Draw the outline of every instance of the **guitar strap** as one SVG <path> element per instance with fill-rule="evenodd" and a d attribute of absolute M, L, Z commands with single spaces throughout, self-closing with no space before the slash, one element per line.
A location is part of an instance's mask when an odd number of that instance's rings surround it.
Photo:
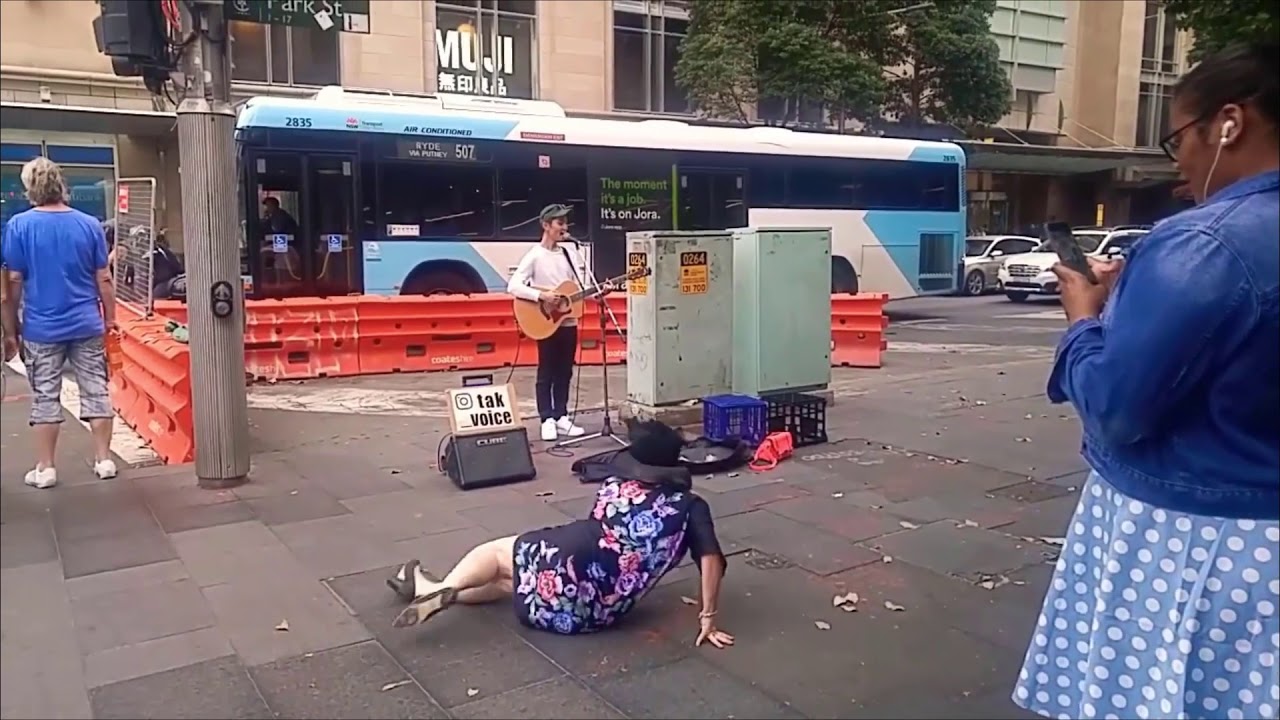
<path fill-rule="evenodd" d="M 587 287 L 583 279 L 580 275 L 577 268 L 568 252 L 566 247 L 563 243 L 560 248 L 573 274 L 581 289 L 586 290 Z"/>

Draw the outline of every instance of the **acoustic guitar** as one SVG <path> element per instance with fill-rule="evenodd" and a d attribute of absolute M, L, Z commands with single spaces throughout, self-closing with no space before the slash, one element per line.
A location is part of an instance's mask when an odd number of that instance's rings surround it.
<path fill-rule="evenodd" d="M 517 298 L 514 302 L 514 312 L 518 326 L 524 335 L 535 340 L 541 340 L 550 337 L 569 318 L 580 319 L 583 314 L 585 300 L 603 293 L 603 288 L 599 286 L 581 290 L 576 282 L 569 280 L 550 290 L 557 297 L 548 301 L 530 301 Z M 633 270 L 626 274 L 605 281 L 604 285 L 617 286 L 628 281 L 651 275 L 651 269 L 646 267 Z"/>

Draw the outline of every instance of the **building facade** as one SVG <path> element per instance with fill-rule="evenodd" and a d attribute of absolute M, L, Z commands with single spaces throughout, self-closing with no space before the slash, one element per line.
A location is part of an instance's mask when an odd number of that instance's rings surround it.
<path fill-rule="evenodd" d="M 676 0 L 377 0 L 371 4 L 368 35 L 233 22 L 230 27 L 234 91 L 240 99 L 263 94 L 305 96 L 328 84 L 410 93 L 461 92 L 555 101 L 573 115 L 642 117 L 688 115 L 690 103 L 673 78 L 688 20 L 686 3 Z M 1166 20 L 1157 0 L 1001 0 L 991 26 L 1013 85 L 1012 111 L 989 136 L 970 144 L 970 208 L 975 229 L 1008 230 L 1052 217 L 1082 223 L 1102 216 L 1106 222 L 1130 221 L 1134 207 L 1154 206 L 1172 168 L 1154 149 L 1167 119 L 1171 82 L 1184 67 L 1186 39 Z M 94 0 L 14 0 L 0 3 L 0 193 L 5 217 L 25 207 L 17 174 L 21 163 L 40 153 L 67 166 L 74 202 L 103 218 L 112 214 L 116 179 L 154 176 L 159 181 L 158 218 L 174 245 L 181 247 L 179 175 L 172 99 L 152 97 L 137 79 L 118 77 L 96 48 L 91 23 L 100 10 Z"/>

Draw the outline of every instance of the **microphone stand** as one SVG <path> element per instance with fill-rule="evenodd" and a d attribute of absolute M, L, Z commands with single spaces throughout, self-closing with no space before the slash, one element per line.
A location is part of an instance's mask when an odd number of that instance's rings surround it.
<path fill-rule="evenodd" d="M 598 313 L 601 348 L 601 361 L 600 365 L 603 383 L 603 393 L 604 415 L 601 431 L 561 441 L 554 446 L 558 448 L 569 448 L 587 441 L 603 438 L 610 439 L 625 449 L 631 444 L 614 431 L 611 416 L 611 405 L 609 389 L 608 356 L 608 319 L 612 318 L 616 330 L 621 337 L 623 332 L 603 293 L 598 293 L 594 298 L 598 306 Z M 592 271 L 586 268 L 594 287 L 598 288 L 599 284 Z"/>

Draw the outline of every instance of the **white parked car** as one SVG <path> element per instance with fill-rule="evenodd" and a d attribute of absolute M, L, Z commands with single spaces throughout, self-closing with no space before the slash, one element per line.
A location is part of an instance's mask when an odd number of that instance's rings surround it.
<path fill-rule="evenodd" d="M 1031 295 L 1054 296 L 1059 294 L 1058 279 L 1049 269 L 1058 261 L 1058 256 L 1049 247 L 1047 243 L 1041 243 L 1031 252 L 1007 257 L 999 271 L 999 282 L 1007 297 L 1014 302 L 1025 302 Z M 1099 258 L 1111 258 L 1122 257 L 1131 245 L 1150 231 L 1143 229 L 1110 230 L 1106 229 L 1073 230 L 1074 238 L 1086 255 Z"/>
<path fill-rule="evenodd" d="M 998 273 L 1006 257 L 1027 253 L 1035 249 L 1041 242 L 1033 237 L 1014 235 L 981 235 L 966 238 L 964 265 L 960 293 L 971 296 L 978 296 L 991 289 L 999 289 Z"/>

